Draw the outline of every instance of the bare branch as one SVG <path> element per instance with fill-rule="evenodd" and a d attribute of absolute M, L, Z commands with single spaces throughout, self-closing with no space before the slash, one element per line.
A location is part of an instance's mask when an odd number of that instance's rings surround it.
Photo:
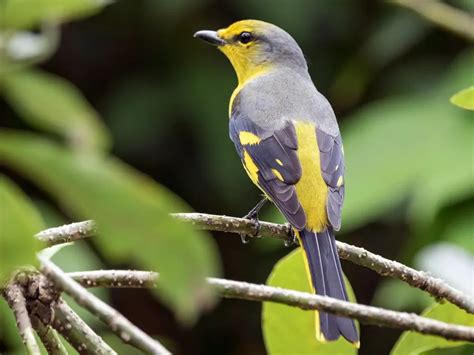
<path fill-rule="evenodd" d="M 80 285 L 69 277 L 58 267 L 50 261 L 40 256 L 40 260 L 42 264 L 41 271 L 54 282 L 57 287 L 71 296 L 77 303 L 85 308 L 95 315 L 125 342 L 149 354 L 171 354 L 158 341 L 152 338 L 134 325 L 125 317 L 107 304 L 90 293 Z"/>
<path fill-rule="evenodd" d="M 16 323 L 23 342 L 27 350 L 29 355 L 41 355 L 40 350 L 35 338 L 33 329 L 26 306 L 26 301 L 22 287 L 14 282 L 9 283 L 4 290 L 4 297 L 12 310 L 16 319 Z"/>
<path fill-rule="evenodd" d="M 56 331 L 52 327 L 48 325 L 44 325 L 37 317 L 32 316 L 32 323 L 34 328 L 36 332 L 40 338 L 45 348 L 50 355 L 68 355 L 67 351 L 60 339 Z"/>
<path fill-rule="evenodd" d="M 394 3 L 412 10 L 425 19 L 436 25 L 452 32 L 471 41 L 474 41 L 474 18 L 472 15 L 443 2 L 435 0 L 391 0 Z"/>
<path fill-rule="evenodd" d="M 305 310 L 320 310 L 357 319 L 363 323 L 414 331 L 425 334 L 435 335 L 454 340 L 474 341 L 474 328 L 446 323 L 412 314 L 387 310 L 375 307 L 362 305 L 343 301 L 328 297 L 268 286 L 208 277 L 208 283 L 224 297 L 241 299 L 253 301 L 268 301 L 298 307 Z M 155 287 L 158 280 L 158 274 L 150 272 L 138 271 L 104 270 L 100 271 L 76 272 L 67 274 L 86 287 L 120 287 L 124 288 L 135 287 Z"/>
<path fill-rule="evenodd" d="M 438 299 L 445 299 L 470 313 L 474 314 L 474 300 L 460 291 L 447 284 L 442 280 L 431 276 L 424 272 L 413 269 L 395 261 L 390 260 L 361 248 L 337 241 L 338 253 L 341 258 L 370 269 L 381 275 L 399 279 L 412 286 L 427 292 Z M 171 215 L 179 220 L 190 223 L 200 229 L 233 233 L 246 233 L 249 237 L 253 237 L 259 232 L 261 236 L 271 237 L 288 241 L 291 237 L 289 226 L 260 221 L 260 231 L 254 221 L 240 218 L 199 213 L 178 213 Z M 46 240 L 52 245 L 79 239 L 78 232 L 85 237 L 89 237 L 97 233 L 94 221 L 85 221 L 46 230 L 36 235 Z"/>
<path fill-rule="evenodd" d="M 61 244 L 78 240 L 90 237 L 97 234 L 96 227 L 94 221 L 89 220 L 70 224 L 44 230 L 35 235 L 37 239 L 45 243 L 48 247 L 54 245 Z"/>
<path fill-rule="evenodd" d="M 395 261 L 390 260 L 361 248 L 338 241 L 337 242 L 338 251 L 340 257 L 359 265 L 369 268 L 383 276 L 388 276 L 393 278 L 397 278 L 407 283 L 411 286 L 418 288 L 427 292 L 439 299 L 445 299 L 470 313 L 474 313 L 474 300 L 460 291 L 450 286 L 440 279 L 431 276 L 424 272 L 413 269 Z M 210 230 L 237 233 L 247 233 L 251 238 L 258 230 L 254 221 L 239 218 L 196 213 L 181 213 L 172 215 L 180 220 L 188 222 L 192 224 L 198 228 Z M 261 222 L 260 234 L 284 240 L 291 238 L 289 226 L 269 223 L 265 222 Z"/>
<path fill-rule="evenodd" d="M 61 298 L 55 306 L 55 316 L 52 325 L 80 354 L 91 354 L 112 355 L 116 353 L 108 344 L 104 342 L 102 338 L 98 335 L 67 305 Z"/>

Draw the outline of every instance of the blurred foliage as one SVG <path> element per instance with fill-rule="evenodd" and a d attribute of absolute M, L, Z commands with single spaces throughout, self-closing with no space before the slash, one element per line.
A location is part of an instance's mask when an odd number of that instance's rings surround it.
<path fill-rule="evenodd" d="M 117 1 L 91 0 L 0 0 L 0 174 L 0 255 L 2 276 L 7 274 L 3 255 L 15 256 L 10 267 L 35 261 L 32 235 L 42 228 L 85 218 L 97 218 L 102 234 L 87 247 L 77 245 L 63 249 L 53 259 L 66 270 L 123 266 L 153 269 L 163 273 L 159 297 L 183 318 L 193 318 L 201 308 L 213 303 L 201 277 L 220 273 L 216 248 L 204 232 L 196 232 L 167 218 L 168 212 L 191 210 L 174 192 L 199 211 L 243 216 L 260 196 L 247 178 L 227 134 L 227 103 L 236 81 L 230 65 L 220 53 L 191 39 L 194 30 L 221 28 L 238 19 L 255 18 L 273 22 L 290 32 L 304 49 L 317 88 L 330 99 L 339 118 L 347 160 L 347 195 L 343 220 L 343 238 L 413 266 L 420 250 L 439 241 L 454 243 L 474 255 L 473 122 L 472 112 L 451 105 L 449 98 L 461 89 L 473 87 L 472 50 L 467 42 L 435 28 L 411 12 L 383 2 L 288 0 L 263 1 L 239 0 Z M 116 292 L 106 298 L 137 318 L 132 320 L 151 334 L 162 334 L 183 353 L 210 354 L 256 354 L 264 352 L 256 311 L 251 306 L 225 302 L 190 331 L 183 331 L 161 308 L 141 294 L 133 307 L 118 301 Z M 217 239 L 228 278 L 264 282 L 277 259 L 288 252 L 279 242 L 263 239 L 242 248 L 233 237 Z M 361 302 L 420 312 L 431 298 L 395 280 L 378 281 L 353 265 L 343 265 Z M 284 320 L 308 325 L 277 330 L 263 329 L 268 348 L 293 334 L 295 329 L 305 329 L 309 334 L 296 345 L 314 347 L 312 312 L 301 312 L 306 318 Z M 396 337 L 387 329 L 380 333 L 362 324 L 362 346 L 358 354 L 388 353 Z M 9 313 L 0 319 L 0 353 L 21 344 Z M 472 103 L 472 89 L 455 96 L 450 101 L 465 108 Z M 2 221 L 12 221 L 26 218 L 30 222 L 9 224 L 21 238 L 8 233 L 8 250 Z M 298 271 L 298 279 L 282 277 L 292 287 L 306 287 L 305 273 Z M 429 354 L 464 354 L 465 347 L 429 350 Z M 284 222 L 273 207 L 262 212 L 262 218 Z M 473 1 L 455 0 L 450 3 L 473 12 Z M 120 352 L 130 352 L 114 339 L 110 339 Z M 151 176 L 160 184 L 137 172 L 132 166 Z M 448 269 L 455 274 L 459 268 L 455 263 Z M 293 253 L 289 258 L 297 264 L 299 259 Z M 5 305 L 0 300 L 0 316 Z"/>
<path fill-rule="evenodd" d="M 26 176 L 34 177 L 34 181 L 52 195 L 62 206 L 80 219 L 95 219 L 102 236 L 95 241 L 111 261 L 119 262 L 127 260 L 146 270 L 156 270 L 160 272 L 160 281 L 157 289 L 167 303 L 174 307 L 177 313 L 183 320 L 192 321 L 197 310 L 203 307 L 207 308 L 212 299 L 207 289 L 204 277 L 213 274 L 217 268 L 214 258 L 212 244 L 206 240 L 203 232 L 194 230 L 168 216 L 169 212 L 187 211 L 187 207 L 168 191 L 115 159 L 105 159 L 75 154 L 59 145 L 40 137 L 11 131 L 12 132 L 0 132 L 0 158 L 8 165 L 16 169 Z"/>
<path fill-rule="evenodd" d="M 388 99 L 367 106 L 350 119 L 349 123 L 342 127 L 346 157 L 348 191 L 344 206 L 344 231 L 360 226 L 396 208 L 409 196 L 413 207 L 409 211 L 413 219 L 420 223 L 436 214 L 441 206 L 458 198 L 462 199 L 471 192 L 472 182 L 472 170 L 466 169 L 466 162 L 472 158 L 472 139 L 474 132 L 474 122 L 468 114 L 449 105 L 445 93 L 453 87 L 459 87 L 470 81 L 473 53 L 469 53 L 466 57 L 461 58 L 439 86 L 427 92 L 403 98 Z M 425 205 L 428 197 L 432 202 L 429 207 Z M 420 102 L 430 102 L 430 105 L 420 105 Z"/>
<path fill-rule="evenodd" d="M 468 343 L 469 342 L 453 341 L 449 341 L 439 337 L 424 335 L 413 332 L 404 332 L 396 344 L 390 355 L 414 355 L 423 354 L 429 350 L 433 349 L 454 347 L 458 347 Z M 435 303 L 424 311 L 421 315 L 434 319 L 446 322 L 469 326 L 474 326 L 474 317 L 471 315 L 453 305 L 448 303 L 440 304 Z M 474 349 L 474 345 L 470 344 L 470 349 L 471 353 Z"/>
<path fill-rule="evenodd" d="M 262 317 L 262 325 L 265 343 L 268 354 L 318 354 L 318 353 L 343 355 L 348 354 L 357 354 L 357 349 L 342 338 L 336 341 L 324 344 L 316 341 L 315 334 L 315 315 L 313 311 L 302 310 L 297 308 L 275 303 L 266 302 L 263 304 Z M 285 288 L 305 292 L 311 292 L 306 273 L 303 256 L 301 248 L 298 248 L 279 261 L 275 266 L 266 283 L 271 286 Z M 356 302 L 350 283 L 345 279 L 349 297 L 352 302 Z"/>
<path fill-rule="evenodd" d="M 8 206 L 8 208 L 2 208 L 0 215 L 0 285 L 4 283 L 10 277 L 12 272 L 19 267 L 32 264 L 36 265 L 35 254 L 39 247 L 39 242 L 33 240 L 32 236 L 37 232 L 42 229 L 43 223 L 40 216 L 31 202 L 16 185 L 7 178 L 0 174 L 0 206 Z"/>
<path fill-rule="evenodd" d="M 131 263 L 140 268 L 159 271 L 161 276 L 157 293 L 173 309 L 182 321 L 193 322 L 200 310 L 213 304 L 213 297 L 203 277 L 218 274 L 219 267 L 215 248 L 204 232 L 197 231 L 168 217 L 169 212 L 185 211 L 190 209 L 172 193 L 114 158 L 104 157 L 101 151 L 108 146 L 108 134 L 98 115 L 77 89 L 65 80 L 50 74 L 22 66 L 9 66 L 1 78 L 0 85 L 1 92 L 17 113 L 33 126 L 62 136 L 68 144 L 58 144 L 47 138 L 19 132 L 0 130 L 0 160 L 2 164 L 18 170 L 50 194 L 68 213 L 73 219 L 96 219 L 103 237 L 97 239 L 97 243 L 110 261 Z M 46 21 L 63 21 L 93 13 L 105 5 L 104 1 L 24 1 L 12 0 L 2 4 L 2 14 L 0 25 L 3 29 L 29 28 Z M 15 245 L 4 245 L 1 252 L 14 258 L 16 267 L 20 263 L 33 263 L 35 259 L 30 249 L 35 245 L 32 236 L 41 229 L 30 216 L 32 207 L 23 202 L 19 193 L 13 194 L 17 190 L 5 184 L 4 199 L 7 213 L 1 216 L 9 219 L 2 222 L 2 244 L 6 244 L 3 235 L 22 238 L 12 239 Z M 6 258 L 7 267 L 1 271 L 9 273 L 12 267 Z M 28 234 L 30 243 L 24 242 Z M 21 229 L 10 231 L 5 228 Z M 24 223 L 14 222 L 23 219 Z"/>
<path fill-rule="evenodd" d="M 65 22 L 94 14 L 101 10 L 103 6 L 111 2 L 106 0 L 12 0 L 8 0 L 1 3 L 2 11 L 0 18 L 0 27 L 11 29 L 30 29 L 45 21 L 60 22 Z"/>
<path fill-rule="evenodd" d="M 455 105 L 465 109 L 472 110 L 474 110 L 474 86 L 470 87 L 460 91 L 451 97 L 450 101 Z"/>
<path fill-rule="evenodd" d="M 108 134 L 98 117 L 98 115 L 84 99 L 75 87 L 66 81 L 51 74 L 37 70 L 26 69 L 6 74 L 2 81 L 2 89 L 6 99 L 22 118 L 35 127 L 61 135 L 73 148 L 93 151 L 108 147 Z"/>

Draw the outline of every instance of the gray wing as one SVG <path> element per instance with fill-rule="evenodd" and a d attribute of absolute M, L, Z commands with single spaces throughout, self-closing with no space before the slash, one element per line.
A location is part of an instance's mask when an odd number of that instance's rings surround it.
<path fill-rule="evenodd" d="M 317 139 L 320 152 L 320 157 L 321 169 L 323 178 L 328 186 L 327 211 L 328 219 L 334 230 L 338 231 L 341 226 L 342 209 L 344 198 L 345 189 L 344 172 L 345 171 L 344 156 L 342 141 L 340 134 L 333 136 L 317 128 L 316 129 Z"/>
<path fill-rule="evenodd" d="M 265 130 L 258 126 L 244 115 L 234 111 L 229 124 L 231 140 L 234 142 L 236 149 L 241 158 L 244 166 L 246 166 L 244 155 L 246 153 L 251 157 L 252 161 L 258 168 L 258 185 L 270 198 L 292 226 L 299 230 L 303 229 L 306 223 L 306 216 L 300 203 L 297 197 L 296 190 L 294 185 L 298 182 L 301 176 L 301 167 L 296 153 L 297 145 L 295 130 L 292 124 L 288 123 L 284 128 L 273 131 Z M 258 144 L 242 144 L 239 138 L 240 132 L 249 132 L 262 139 Z"/>

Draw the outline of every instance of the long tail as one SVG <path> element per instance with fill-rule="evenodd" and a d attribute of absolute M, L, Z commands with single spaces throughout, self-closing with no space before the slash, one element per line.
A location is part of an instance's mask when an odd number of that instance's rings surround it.
<path fill-rule="evenodd" d="M 342 270 L 336 247 L 334 232 L 329 226 L 327 229 L 316 233 L 306 230 L 297 233 L 299 239 L 304 251 L 307 270 L 314 293 L 347 301 L 348 299 L 343 277 Z M 324 312 L 316 312 L 316 335 L 317 339 L 324 342 L 338 339 L 341 335 L 350 342 L 358 346 L 359 342 L 359 338 L 355 323 L 352 319 L 331 314 Z"/>

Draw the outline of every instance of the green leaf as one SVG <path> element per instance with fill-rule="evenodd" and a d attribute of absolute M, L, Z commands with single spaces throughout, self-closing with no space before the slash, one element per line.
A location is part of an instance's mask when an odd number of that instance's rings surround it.
<path fill-rule="evenodd" d="M 32 69 L 12 72 L 3 78 L 1 88 L 4 96 L 20 117 L 35 127 L 58 134 L 66 138 L 71 145 L 79 149 L 102 149 L 108 147 L 109 141 L 108 133 L 97 113 L 84 98 L 77 88 L 67 81 L 50 73 Z"/>
<path fill-rule="evenodd" d="M 441 348 L 445 348 L 461 346 L 469 343 L 460 341 L 450 341 L 440 337 L 425 335 L 416 332 L 406 331 L 401 336 L 395 345 L 390 355 L 416 355 L 432 349 Z M 435 303 L 422 313 L 423 316 L 449 323 L 452 323 L 469 326 L 474 326 L 474 316 L 449 303 L 441 304 Z"/>
<path fill-rule="evenodd" d="M 469 110 L 474 110 L 474 86 L 470 87 L 460 91 L 451 97 L 450 100 L 451 103 L 459 107 Z"/>
<path fill-rule="evenodd" d="M 7 28 L 17 28 L 26 29 L 35 27 L 46 21 L 60 22 L 64 22 L 93 15 L 98 12 L 106 5 L 111 2 L 104 0 L 7 0 L 2 2 L 2 16 L 0 16 L 0 27 Z"/>
<path fill-rule="evenodd" d="M 16 185 L 4 176 L 0 174 L 0 285 L 6 281 L 14 270 L 22 266 L 36 264 L 36 252 L 39 248 L 39 242 L 34 238 L 34 234 L 40 231 L 43 227 L 43 223 L 39 214 L 28 198 Z"/>
<path fill-rule="evenodd" d="M 351 354 L 357 354 L 357 350 L 353 345 L 342 339 L 324 344 L 317 341 L 315 337 L 315 319 L 314 312 L 269 302 L 263 303 L 262 320 L 262 325 L 266 349 L 269 354 L 336 354 L 340 355 Z M 296 290 L 306 292 L 311 292 L 309 286 L 302 253 L 300 247 L 280 260 L 275 266 L 267 281 L 268 285 Z M 352 289 L 348 281 L 346 279 L 346 285 L 348 289 L 349 297 L 353 302 L 355 299 Z"/>
<path fill-rule="evenodd" d="M 16 326 L 16 321 L 14 316 L 6 301 L 3 297 L 0 297 L 0 342 L 6 345 L 9 350 L 24 349 L 20 335 Z"/>
<path fill-rule="evenodd" d="M 131 263 L 136 267 L 161 272 L 157 290 L 158 294 L 177 314 L 183 320 L 193 321 L 199 310 L 212 304 L 214 298 L 203 277 L 218 274 L 219 267 L 215 246 L 205 232 L 194 230 L 191 226 L 177 221 L 168 216 L 169 212 L 185 211 L 189 209 L 179 198 L 147 177 L 141 174 L 114 158 L 100 158 L 96 156 L 74 154 L 60 146 L 38 136 L 15 132 L 0 132 L 0 160 L 4 160 L 10 166 L 31 179 L 55 198 L 62 207 L 76 219 L 95 219 L 98 225 L 101 235 L 92 241 L 114 262 Z"/>

